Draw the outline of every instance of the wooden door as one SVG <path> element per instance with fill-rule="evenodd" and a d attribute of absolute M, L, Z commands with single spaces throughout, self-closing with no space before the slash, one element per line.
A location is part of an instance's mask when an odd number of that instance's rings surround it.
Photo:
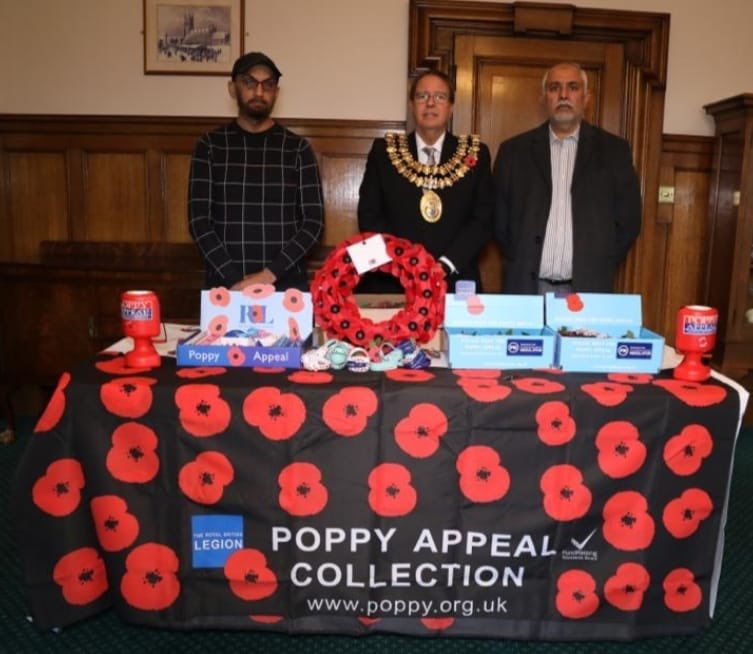
<path fill-rule="evenodd" d="M 579 62 L 587 72 L 590 96 L 585 116 L 586 120 L 616 134 L 625 135 L 623 115 L 623 74 L 624 48 L 620 43 L 558 42 L 544 39 L 495 36 L 459 35 L 455 41 L 456 83 L 457 89 L 453 126 L 455 133 L 477 133 L 489 147 L 494 158 L 501 141 L 538 126 L 548 117 L 541 101 L 543 75 L 550 66 L 561 61 Z M 498 247 L 493 244 L 484 249 L 481 259 L 482 278 L 485 290 L 495 292 L 501 291 L 502 261 Z"/>
<path fill-rule="evenodd" d="M 434 67 L 455 76 L 459 84 L 454 131 L 479 131 L 493 150 L 504 137 L 529 128 L 543 120 L 538 103 L 541 76 L 548 64 L 570 58 L 584 64 L 595 92 L 595 102 L 588 117 L 597 124 L 628 139 L 641 184 L 643 199 L 643 218 L 641 234 L 618 275 L 616 289 L 643 294 L 643 324 L 655 329 L 661 324 L 662 308 L 668 300 L 665 271 L 667 225 L 656 215 L 670 24 L 670 14 L 589 8 L 542 2 L 484 2 L 448 0 L 409 0 L 409 76 Z M 490 290 L 500 287 L 501 275 L 489 268 L 481 273 Z M 505 94 L 512 96 L 511 109 L 501 97 Z"/>

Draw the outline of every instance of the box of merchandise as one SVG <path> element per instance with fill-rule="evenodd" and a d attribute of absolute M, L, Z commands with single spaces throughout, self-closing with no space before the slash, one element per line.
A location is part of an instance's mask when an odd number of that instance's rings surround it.
<path fill-rule="evenodd" d="M 183 366 L 227 366 L 300 368 L 301 355 L 310 344 L 313 327 L 313 307 L 310 293 L 292 289 L 282 292 L 275 292 L 273 286 L 256 284 L 241 291 L 232 291 L 222 288 L 201 291 L 201 308 L 200 331 L 176 347 L 176 364 Z"/>
<path fill-rule="evenodd" d="M 657 373 L 661 366 L 664 343 L 664 338 L 642 326 L 641 296 L 634 294 L 614 294 L 580 293 L 561 294 L 547 293 L 545 299 L 546 325 L 556 337 L 555 350 L 555 363 L 565 371 L 580 372 L 636 372 Z"/>
<path fill-rule="evenodd" d="M 469 296 L 455 293 L 446 295 L 444 326 L 448 341 L 448 357 L 451 368 L 550 368 L 554 360 L 554 335 L 544 328 L 543 297 L 538 295 L 500 295 L 482 294 Z"/>

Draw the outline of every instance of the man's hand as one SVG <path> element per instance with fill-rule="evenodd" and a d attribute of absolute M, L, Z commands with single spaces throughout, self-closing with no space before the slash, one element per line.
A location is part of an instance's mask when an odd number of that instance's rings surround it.
<path fill-rule="evenodd" d="M 232 286 L 230 290 L 242 290 L 247 287 L 254 284 L 275 284 L 277 277 L 267 268 L 265 268 L 261 271 L 245 276 L 243 279 Z"/>

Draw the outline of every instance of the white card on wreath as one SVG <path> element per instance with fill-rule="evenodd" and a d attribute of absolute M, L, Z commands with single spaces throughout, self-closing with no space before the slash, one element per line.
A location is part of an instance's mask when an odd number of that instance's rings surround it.
<path fill-rule="evenodd" d="M 374 269 L 392 260 L 386 249 L 386 244 L 381 234 L 375 234 L 359 242 L 346 247 L 348 254 L 349 254 L 358 274 L 361 275 Z"/>

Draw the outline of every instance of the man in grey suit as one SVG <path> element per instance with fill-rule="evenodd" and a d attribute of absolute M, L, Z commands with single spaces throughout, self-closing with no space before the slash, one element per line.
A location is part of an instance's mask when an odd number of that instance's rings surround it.
<path fill-rule="evenodd" d="M 496 200 L 494 224 L 495 235 L 502 248 L 504 259 L 503 292 L 532 294 L 550 292 L 613 292 L 614 274 L 640 232 L 641 218 L 640 188 L 628 144 L 625 140 L 583 121 L 583 115 L 589 99 L 587 75 L 577 63 L 560 63 L 549 69 L 543 78 L 543 98 L 549 117 L 547 123 L 501 143 L 494 166 Z"/>

